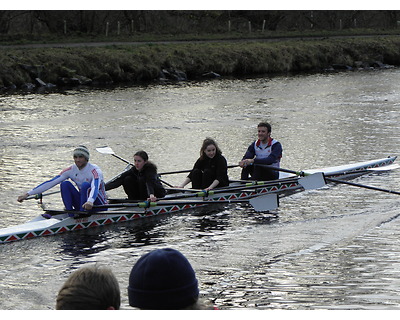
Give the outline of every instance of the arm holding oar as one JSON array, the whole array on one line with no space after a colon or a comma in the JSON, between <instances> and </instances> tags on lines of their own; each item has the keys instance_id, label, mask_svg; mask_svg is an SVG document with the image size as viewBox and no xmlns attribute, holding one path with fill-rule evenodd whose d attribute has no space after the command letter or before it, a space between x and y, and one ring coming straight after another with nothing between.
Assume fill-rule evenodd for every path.
<instances>
[{"instance_id":1,"label":"arm holding oar","mask_svg":"<svg viewBox=\"0 0 400 320\"><path fill-rule=\"evenodd\" d=\"M63 175L63 171L60 175L58 175L52 179L47 181L43 183L23 194L18 197L17 200L19 202L23 202L24 200L31 199L36 197L36 195L39 195L51 188L60 183L68 178L66 175Z\"/></svg>"}]
</instances>

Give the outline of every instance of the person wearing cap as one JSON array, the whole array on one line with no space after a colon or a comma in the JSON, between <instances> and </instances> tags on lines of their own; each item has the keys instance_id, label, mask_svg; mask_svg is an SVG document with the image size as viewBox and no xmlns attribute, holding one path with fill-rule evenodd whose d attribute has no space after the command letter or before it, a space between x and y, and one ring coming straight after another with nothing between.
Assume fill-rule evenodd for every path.
<instances>
[{"instance_id":1,"label":"person wearing cap","mask_svg":"<svg viewBox=\"0 0 400 320\"><path fill-rule=\"evenodd\" d=\"M128 291L129 305L140 309L155 310L201 309L214 309L213 307L199 301L199 293L198 282L194 271L191 265L185 256L177 250L169 248L153 250L142 256L133 267L130 273Z\"/></svg>"},{"instance_id":2,"label":"person wearing cap","mask_svg":"<svg viewBox=\"0 0 400 320\"><path fill-rule=\"evenodd\" d=\"M110 268L102 266L96 264L82 267L72 273L65 282L59 291L56 300L56 310L119 310L121 303L120 287L117 279Z\"/></svg>"},{"instance_id":3,"label":"person wearing cap","mask_svg":"<svg viewBox=\"0 0 400 320\"><path fill-rule=\"evenodd\" d=\"M106 197L105 186L101 169L96 165L89 162L90 152L85 146L78 146L73 152L74 164L63 170L60 174L30 190L17 198L18 202L22 202L30 196L42 193L60 183L61 195L66 211L75 211L92 210L93 205L101 205L107 203ZM69 181L70 179L75 183L76 187ZM74 216L71 212L69 216Z\"/></svg>"}]
</instances>

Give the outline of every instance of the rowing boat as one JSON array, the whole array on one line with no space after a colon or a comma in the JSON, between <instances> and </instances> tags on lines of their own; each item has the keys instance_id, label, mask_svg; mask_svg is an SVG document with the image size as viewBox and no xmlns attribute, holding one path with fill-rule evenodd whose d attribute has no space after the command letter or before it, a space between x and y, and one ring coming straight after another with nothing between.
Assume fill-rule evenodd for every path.
<instances>
[{"instance_id":1,"label":"rowing boat","mask_svg":"<svg viewBox=\"0 0 400 320\"><path fill-rule=\"evenodd\" d=\"M47 211L52 218L45 218L41 215L28 222L15 226L0 229L0 243L7 243L20 240L52 235L122 222L177 212L188 209L206 205L241 201L246 199L250 199L261 195L276 194L305 189L301 182L301 177L322 172L326 176L334 177L338 179L349 179L375 170L390 169L397 157L389 157L380 159L338 166L306 170L294 173L280 172L280 179L266 182L248 183L234 182L228 187L221 189L216 189L208 193L188 191L167 195L162 201L150 204L146 202L129 205L110 206L109 211L97 211L91 215L79 213L74 217L70 217L66 211L58 210ZM194 198L201 198L201 201L195 201Z\"/></svg>"}]
</instances>

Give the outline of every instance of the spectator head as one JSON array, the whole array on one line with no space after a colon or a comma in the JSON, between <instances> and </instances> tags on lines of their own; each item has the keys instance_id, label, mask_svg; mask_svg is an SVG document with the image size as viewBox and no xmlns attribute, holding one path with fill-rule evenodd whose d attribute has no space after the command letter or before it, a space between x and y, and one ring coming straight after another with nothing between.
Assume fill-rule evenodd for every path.
<instances>
[{"instance_id":1,"label":"spectator head","mask_svg":"<svg viewBox=\"0 0 400 320\"><path fill-rule=\"evenodd\" d=\"M142 309L156 309L160 310L171 309L184 309L188 308L197 302L199 295L198 282L193 269L188 260L177 250L168 248L155 250L142 256L133 267L130 274L128 292L130 306Z\"/></svg>"},{"instance_id":2,"label":"spectator head","mask_svg":"<svg viewBox=\"0 0 400 320\"><path fill-rule=\"evenodd\" d=\"M80 268L71 274L59 291L56 302L56 310L101 310L112 309L119 310L121 301L119 284L111 269L95 265Z\"/></svg>"}]
</instances>

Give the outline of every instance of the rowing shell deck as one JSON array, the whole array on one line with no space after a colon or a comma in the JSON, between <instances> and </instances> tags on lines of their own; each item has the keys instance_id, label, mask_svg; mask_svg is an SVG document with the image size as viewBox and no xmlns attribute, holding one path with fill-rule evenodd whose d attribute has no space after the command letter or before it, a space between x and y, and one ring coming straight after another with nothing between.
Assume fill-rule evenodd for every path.
<instances>
[{"instance_id":1,"label":"rowing shell deck","mask_svg":"<svg viewBox=\"0 0 400 320\"><path fill-rule=\"evenodd\" d=\"M188 209L198 207L200 204L181 203L179 204L161 205L149 208L131 207L112 209L87 216L83 216L76 218L69 217L67 213L61 211L52 213L55 214L49 219L44 218L40 215L32 220L23 224L2 229L0 229L0 243L7 243L19 240L28 239L84 229L139 219L151 216L155 216L177 212ZM238 185L223 189L225 191L220 193L217 192L202 199L208 200L213 204L218 204L219 201L246 199L259 195L271 193L281 193L301 189L302 187L297 176L293 174L282 174L280 179L253 186ZM303 171L308 174L322 172L326 175L342 178L348 178L367 173L369 169L377 169L389 166L395 161L396 157L386 158L346 165L333 167L309 170ZM166 197L166 199L176 199L181 194L173 194ZM196 197L194 192L190 200Z\"/></svg>"}]
</instances>

